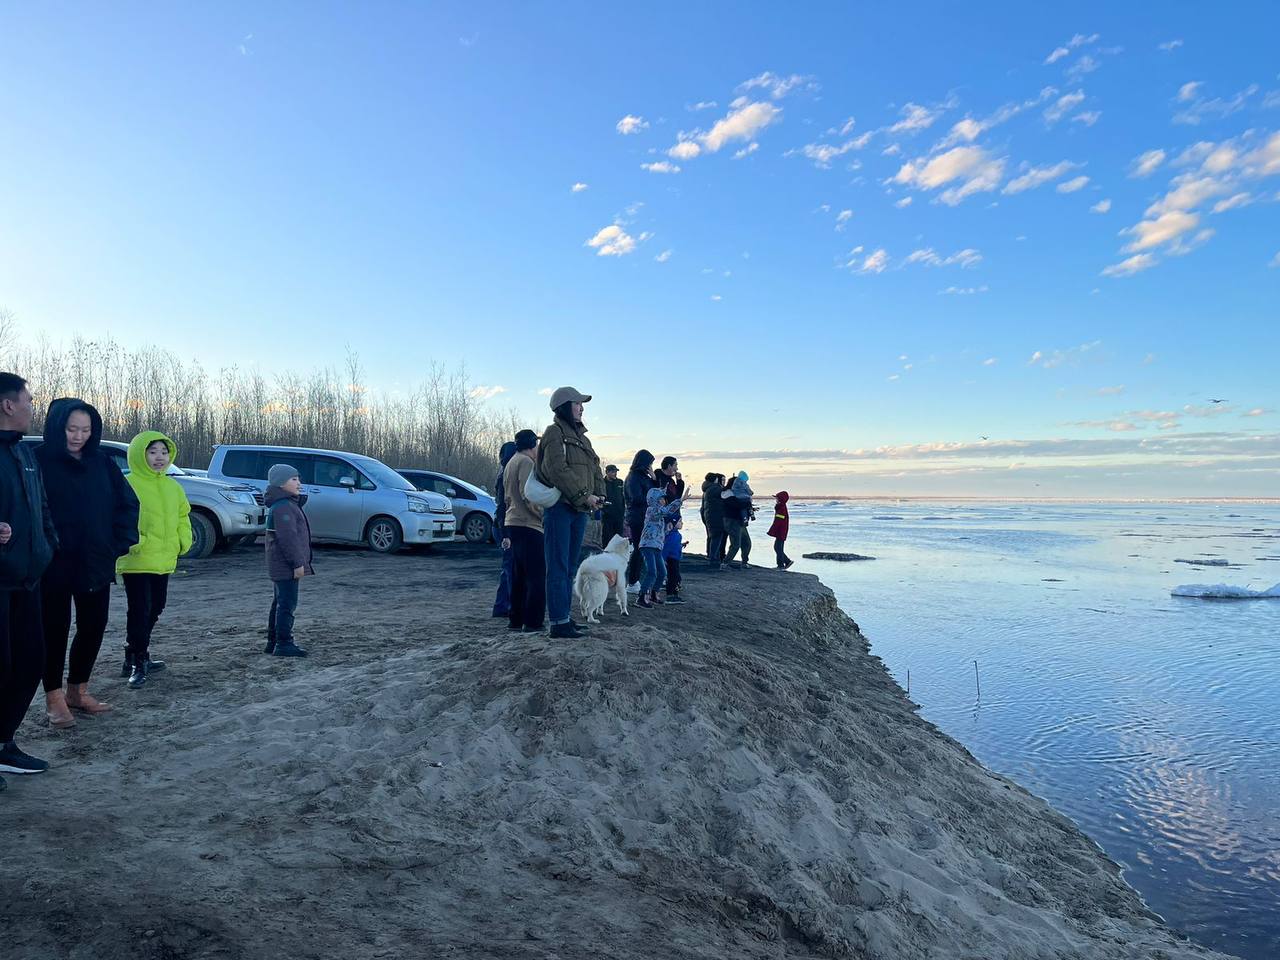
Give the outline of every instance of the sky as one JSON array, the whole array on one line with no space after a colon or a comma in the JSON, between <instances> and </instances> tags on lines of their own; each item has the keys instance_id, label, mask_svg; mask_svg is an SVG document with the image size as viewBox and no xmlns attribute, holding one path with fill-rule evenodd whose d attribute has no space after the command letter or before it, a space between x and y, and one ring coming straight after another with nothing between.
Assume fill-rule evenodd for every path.
<instances>
[{"instance_id":1,"label":"sky","mask_svg":"<svg viewBox=\"0 0 1280 960\"><path fill-rule=\"evenodd\" d=\"M0 301L26 337L111 336L128 346L157 345L206 365L310 370L357 351L375 389L404 392L437 362L465 365L479 402L544 425L547 390L567 383L593 395L586 417L599 451L624 465L637 446L680 456L686 473L748 469L759 489L821 495L1103 497L1280 496L1280 52L1280 4L948 4L767 4L405 3L35 4L0 1Z\"/></svg>"}]
</instances>

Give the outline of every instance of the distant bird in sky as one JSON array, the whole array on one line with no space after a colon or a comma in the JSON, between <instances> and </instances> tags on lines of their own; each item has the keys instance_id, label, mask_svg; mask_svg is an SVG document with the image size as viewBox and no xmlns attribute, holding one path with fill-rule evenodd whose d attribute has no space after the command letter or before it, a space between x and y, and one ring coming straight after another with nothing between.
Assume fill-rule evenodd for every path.
<instances>
[{"instance_id":1,"label":"distant bird in sky","mask_svg":"<svg viewBox=\"0 0 1280 960\"><path fill-rule=\"evenodd\" d=\"M1215 404L1220 404L1226 402L1224 399L1220 399L1210 398L1208 402Z\"/></svg>"},{"instance_id":2,"label":"distant bird in sky","mask_svg":"<svg viewBox=\"0 0 1280 960\"><path fill-rule=\"evenodd\" d=\"M980 439L982 441L987 441L989 438L986 436L981 436Z\"/></svg>"}]
</instances>

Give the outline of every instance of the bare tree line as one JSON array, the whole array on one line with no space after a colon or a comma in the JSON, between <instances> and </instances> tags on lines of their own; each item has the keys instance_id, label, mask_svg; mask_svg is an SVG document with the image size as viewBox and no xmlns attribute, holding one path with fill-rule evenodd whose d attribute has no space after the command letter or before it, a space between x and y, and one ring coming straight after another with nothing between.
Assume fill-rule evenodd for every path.
<instances>
[{"instance_id":1,"label":"bare tree line","mask_svg":"<svg viewBox=\"0 0 1280 960\"><path fill-rule=\"evenodd\" d=\"M110 338L73 337L68 344L24 343L16 334L12 315L0 309L0 367L27 377L36 396L36 430L40 429L49 399L75 395L93 404L102 414L105 438L126 441L144 429L160 430L177 442L179 466L207 468L215 443L255 443L335 449L370 455L394 467L428 467L489 487L498 469L497 450L518 428L515 414L490 412L473 396L464 370L433 365L424 381L407 395L373 391L365 382L358 356L349 353L341 367L327 367L304 374L292 371L269 377L259 371L228 367L211 377L197 361L184 361L170 351L151 346L128 349Z\"/></svg>"}]
</instances>

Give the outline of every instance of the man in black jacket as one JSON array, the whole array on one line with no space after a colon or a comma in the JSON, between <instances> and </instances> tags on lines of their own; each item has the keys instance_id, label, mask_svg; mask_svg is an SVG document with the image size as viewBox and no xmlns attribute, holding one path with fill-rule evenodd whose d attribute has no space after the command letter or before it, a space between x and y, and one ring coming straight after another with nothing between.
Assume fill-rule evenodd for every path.
<instances>
[{"instance_id":1,"label":"man in black jacket","mask_svg":"<svg viewBox=\"0 0 1280 960\"><path fill-rule=\"evenodd\" d=\"M707 557L709 565L713 570L720 570L725 540L725 502L722 498L724 487L724 476L708 472L701 489L703 496L702 501L701 514L707 533Z\"/></svg>"},{"instance_id":2,"label":"man in black jacket","mask_svg":"<svg viewBox=\"0 0 1280 960\"><path fill-rule=\"evenodd\" d=\"M41 582L41 611L44 624L45 667L43 680L49 722L55 729L74 725L73 708L93 715L111 709L88 693L87 685L100 649L109 614L110 587L115 581L116 560L139 540L139 500L113 458L101 452L102 420L94 406L73 397L51 401L45 418L43 443L34 450L59 544ZM75 632L64 694L63 683L73 604L75 612Z\"/></svg>"},{"instance_id":3,"label":"man in black jacket","mask_svg":"<svg viewBox=\"0 0 1280 960\"><path fill-rule=\"evenodd\" d=\"M605 476L606 504L602 512L602 526L601 541L602 549L606 547L615 535L624 535L626 508L624 484L618 476L618 469L616 465L611 464L606 467Z\"/></svg>"},{"instance_id":4,"label":"man in black jacket","mask_svg":"<svg viewBox=\"0 0 1280 960\"><path fill-rule=\"evenodd\" d=\"M31 425L33 414L32 398L25 380L13 373L0 373L0 772L31 775L48 769L48 763L21 752L13 738L36 692L44 667L39 581L51 559L57 543L38 467L32 450L20 440Z\"/></svg>"}]
</instances>

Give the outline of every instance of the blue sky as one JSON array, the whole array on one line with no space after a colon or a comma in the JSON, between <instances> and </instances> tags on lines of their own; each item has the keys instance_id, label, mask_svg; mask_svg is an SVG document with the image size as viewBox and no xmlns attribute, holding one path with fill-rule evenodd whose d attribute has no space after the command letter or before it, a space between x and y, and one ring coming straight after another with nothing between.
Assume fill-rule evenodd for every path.
<instances>
[{"instance_id":1,"label":"blue sky","mask_svg":"<svg viewBox=\"0 0 1280 960\"><path fill-rule=\"evenodd\" d=\"M1280 7L1270 3L1206 5L914 5L911 17L884 5L476 4L70 5L0 5L0 306L15 312L25 334L110 333L127 344L156 343L206 364L306 368L339 361L350 343L382 390L404 389L435 361L462 362L491 405L516 407L536 426L546 415L540 390L569 382L596 396L588 416L603 452L620 460L638 446L683 454L690 469L746 467L768 488L837 494L1107 496L1280 496L1280 406L1274 369L1280 331Z\"/></svg>"}]
</instances>

